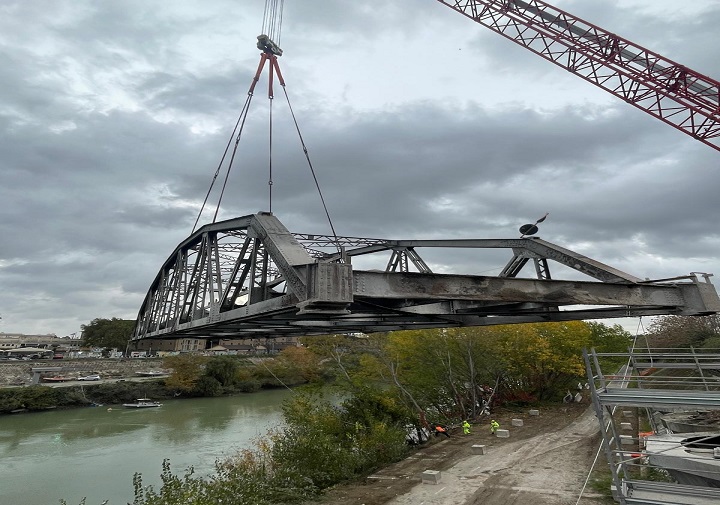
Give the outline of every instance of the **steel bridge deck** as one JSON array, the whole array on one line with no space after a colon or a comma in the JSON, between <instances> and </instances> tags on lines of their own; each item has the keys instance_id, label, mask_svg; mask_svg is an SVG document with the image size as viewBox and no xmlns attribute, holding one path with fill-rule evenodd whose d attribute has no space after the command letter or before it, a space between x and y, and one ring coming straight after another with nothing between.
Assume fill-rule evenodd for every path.
<instances>
[{"instance_id":1,"label":"steel bridge deck","mask_svg":"<svg viewBox=\"0 0 720 505\"><path fill-rule=\"evenodd\" d=\"M179 244L160 269L140 309L133 338L293 336L524 323L670 314L705 315L720 312L720 300L706 273L656 281L643 280L575 252L536 238L502 239L396 240L292 234L271 213L260 213L206 225ZM439 248L474 250L503 249L510 251L510 260L498 276L434 273L419 251ZM385 254L387 265L384 271L354 269L352 262L364 256ZM563 280L552 278L549 267L552 261L585 276L589 280ZM533 265L529 277L519 277L527 264Z\"/></svg>"}]
</instances>

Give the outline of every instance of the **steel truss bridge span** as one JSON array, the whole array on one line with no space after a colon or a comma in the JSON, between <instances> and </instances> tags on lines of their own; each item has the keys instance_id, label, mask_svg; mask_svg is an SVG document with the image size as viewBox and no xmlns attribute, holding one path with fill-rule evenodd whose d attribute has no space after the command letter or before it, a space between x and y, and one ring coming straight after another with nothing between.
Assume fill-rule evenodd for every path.
<instances>
[{"instance_id":1,"label":"steel truss bridge span","mask_svg":"<svg viewBox=\"0 0 720 505\"><path fill-rule=\"evenodd\" d=\"M517 323L610 318L647 315L708 315L720 311L720 300L708 274L686 276L662 280L642 280L567 249L536 238L431 240L391 240L290 233L272 213L259 213L203 226L177 246L156 276L139 311L133 339L194 337L209 338L295 336L490 325ZM425 248L507 249L512 257L498 276L434 273L417 250ZM371 253L389 256L385 270L354 270L352 260ZM550 261L557 263L586 276L590 280L559 280L551 277ZM531 277L521 278L519 273L530 262Z\"/></svg>"}]
</instances>

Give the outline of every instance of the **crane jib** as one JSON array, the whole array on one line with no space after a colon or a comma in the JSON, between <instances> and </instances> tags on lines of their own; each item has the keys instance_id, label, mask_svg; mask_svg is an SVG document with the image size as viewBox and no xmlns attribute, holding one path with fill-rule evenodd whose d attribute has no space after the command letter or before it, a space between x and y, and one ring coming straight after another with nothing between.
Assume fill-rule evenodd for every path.
<instances>
[{"instance_id":1,"label":"crane jib","mask_svg":"<svg viewBox=\"0 0 720 505\"><path fill-rule=\"evenodd\" d=\"M457 1L437 0L441 3L607 91L715 149L720 151L720 82L697 72L544 2L539 0L471 0Z\"/></svg>"}]
</instances>

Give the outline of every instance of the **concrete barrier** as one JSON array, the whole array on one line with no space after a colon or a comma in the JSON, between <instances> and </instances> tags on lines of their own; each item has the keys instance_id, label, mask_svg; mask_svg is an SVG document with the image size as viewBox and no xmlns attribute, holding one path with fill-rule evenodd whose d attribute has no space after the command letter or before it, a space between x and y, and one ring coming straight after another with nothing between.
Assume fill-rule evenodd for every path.
<instances>
[{"instance_id":1,"label":"concrete barrier","mask_svg":"<svg viewBox=\"0 0 720 505\"><path fill-rule=\"evenodd\" d=\"M496 437L499 438L509 438L510 434L509 435L509 430L505 429L497 429L495 433Z\"/></svg>"},{"instance_id":2,"label":"concrete barrier","mask_svg":"<svg viewBox=\"0 0 720 505\"><path fill-rule=\"evenodd\" d=\"M531 409L530 411L529 409L529 415L532 416L539 416L539 410L535 409Z\"/></svg>"},{"instance_id":3,"label":"concrete barrier","mask_svg":"<svg viewBox=\"0 0 720 505\"><path fill-rule=\"evenodd\" d=\"M423 484L438 484L441 479L441 471L427 470L421 474L421 479Z\"/></svg>"},{"instance_id":4,"label":"concrete barrier","mask_svg":"<svg viewBox=\"0 0 720 505\"><path fill-rule=\"evenodd\" d=\"M486 446L484 445L474 444L476 445L472 445L472 450L473 454L478 455L484 455Z\"/></svg>"},{"instance_id":5,"label":"concrete barrier","mask_svg":"<svg viewBox=\"0 0 720 505\"><path fill-rule=\"evenodd\" d=\"M511 420L511 425L514 426L518 426L516 427L523 426L523 424L524 424L522 419L517 419L515 418Z\"/></svg>"}]
</instances>

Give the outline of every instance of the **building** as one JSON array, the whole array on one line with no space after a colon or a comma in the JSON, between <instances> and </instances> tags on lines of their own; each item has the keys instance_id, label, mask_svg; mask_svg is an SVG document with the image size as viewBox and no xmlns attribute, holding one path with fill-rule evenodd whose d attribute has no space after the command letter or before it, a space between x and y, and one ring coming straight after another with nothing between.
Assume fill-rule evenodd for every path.
<instances>
[{"instance_id":1,"label":"building","mask_svg":"<svg viewBox=\"0 0 720 505\"><path fill-rule=\"evenodd\" d=\"M79 350L81 340L68 337L58 337L54 334L34 335L30 334L10 333L0 333L0 350L11 351L15 349L28 347L29 348L47 349L62 353L75 351Z\"/></svg>"},{"instance_id":2,"label":"building","mask_svg":"<svg viewBox=\"0 0 720 505\"><path fill-rule=\"evenodd\" d=\"M216 346L220 346L231 352L239 354L274 354L288 347L295 347L299 345L297 337L278 336L280 337L233 339L187 338L169 339L141 339L130 343L130 350L144 352L148 354L178 352L204 351Z\"/></svg>"},{"instance_id":3,"label":"building","mask_svg":"<svg viewBox=\"0 0 720 505\"><path fill-rule=\"evenodd\" d=\"M149 354L153 354L157 352L178 352L201 351L206 349L207 340L199 338L181 338L177 339L143 339L130 342L130 349L134 351L143 351Z\"/></svg>"}]
</instances>

